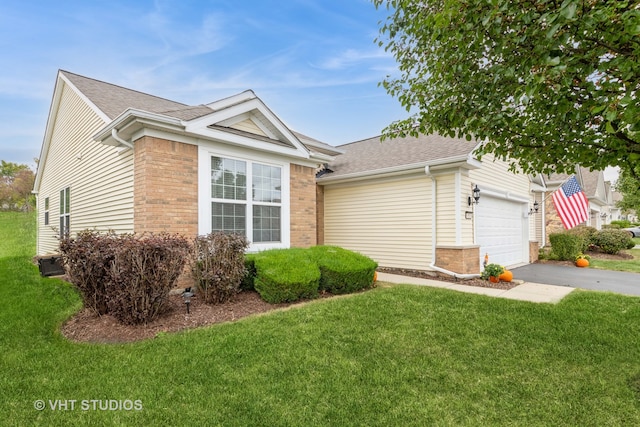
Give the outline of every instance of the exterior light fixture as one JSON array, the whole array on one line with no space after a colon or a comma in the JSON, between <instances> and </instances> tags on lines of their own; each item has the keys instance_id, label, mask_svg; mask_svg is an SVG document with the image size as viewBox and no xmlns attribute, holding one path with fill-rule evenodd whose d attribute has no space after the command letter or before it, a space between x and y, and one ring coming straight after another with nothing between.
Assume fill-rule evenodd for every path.
<instances>
[{"instance_id":1,"label":"exterior light fixture","mask_svg":"<svg viewBox=\"0 0 640 427\"><path fill-rule=\"evenodd\" d=\"M468 205L470 206L475 203L476 204L480 203L479 202L480 194L480 190L476 184L474 188L473 189L473 196L468 196Z\"/></svg>"},{"instance_id":2,"label":"exterior light fixture","mask_svg":"<svg viewBox=\"0 0 640 427\"><path fill-rule=\"evenodd\" d=\"M539 204L536 200L533 205L533 208L529 210L529 215L535 214L538 213L539 209Z\"/></svg>"},{"instance_id":3,"label":"exterior light fixture","mask_svg":"<svg viewBox=\"0 0 640 427\"><path fill-rule=\"evenodd\" d=\"M188 315L190 312L190 307L191 299L194 295L193 291L192 293L191 291L191 287L189 287L185 289L185 290L182 294L186 307L186 311Z\"/></svg>"}]
</instances>

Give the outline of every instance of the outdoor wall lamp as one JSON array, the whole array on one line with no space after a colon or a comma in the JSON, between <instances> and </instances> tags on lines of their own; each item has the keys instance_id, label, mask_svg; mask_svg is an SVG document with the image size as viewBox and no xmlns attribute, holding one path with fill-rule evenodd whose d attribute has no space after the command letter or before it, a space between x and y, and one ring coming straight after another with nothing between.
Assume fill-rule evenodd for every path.
<instances>
[{"instance_id":1,"label":"outdoor wall lamp","mask_svg":"<svg viewBox=\"0 0 640 427\"><path fill-rule=\"evenodd\" d=\"M468 196L468 205L470 206L475 203L476 204L480 203L479 202L480 194L480 190L476 184L474 188L473 189L473 196Z\"/></svg>"},{"instance_id":2,"label":"outdoor wall lamp","mask_svg":"<svg viewBox=\"0 0 640 427\"><path fill-rule=\"evenodd\" d=\"M539 208L539 204L536 200L533 205L533 209L530 209L529 211L529 215L530 215L538 213Z\"/></svg>"},{"instance_id":3,"label":"outdoor wall lamp","mask_svg":"<svg viewBox=\"0 0 640 427\"><path fill-rule=\"evenodd\" d=\"M191 287L189 287L185 289L185 290L182 294L186 307L187 314L191 313L190 312L190 307L191 299L194 295L193 291L192 293L191 291Z\"/></svg>"}]
</instances>

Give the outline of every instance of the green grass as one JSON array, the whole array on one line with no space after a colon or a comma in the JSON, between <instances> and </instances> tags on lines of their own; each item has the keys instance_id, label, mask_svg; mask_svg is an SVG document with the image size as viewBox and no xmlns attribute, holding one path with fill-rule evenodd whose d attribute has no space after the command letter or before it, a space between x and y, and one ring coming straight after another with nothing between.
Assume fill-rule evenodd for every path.
<instances>
[{"instance_id":1,"label":"green grass","mask_svg":"<svg viewBox=\"0 0 640 427\"><path fill-rule=\"evenodd\" d=\"M640 273L640 249L630 249L632 250L623 251L634 256L634 258L630 260L615 260L593 259L590 262L590 266L593 268L599 269L620 271L633 272Z\"/></svg>"},{"instance_id":2,"label":"green grass","mask_svg":"<svg viewBox=\"0 0 640 427\"><path fill-rule=\"evenodd\" d=\"M604 293L576 291L556 305L512 301L433 288L382 285L374 290L346 297L314 301L304 306L192 331L165 335L145 342L122 345L77 344L66 341L58 332L61 323L80 308L80 299L71 287L58 279L41 278L30 261L33 234L25 217L0 215L0 232L7 237L0 245L0 407L3 425L115 425L334 426L512 425L533 426L566 425L640 425L640 298ZM141 400L142 411L81 410L82 399ZM36 411L35 400L77 399L76 409Z\"/></svg>"}]
</instances>

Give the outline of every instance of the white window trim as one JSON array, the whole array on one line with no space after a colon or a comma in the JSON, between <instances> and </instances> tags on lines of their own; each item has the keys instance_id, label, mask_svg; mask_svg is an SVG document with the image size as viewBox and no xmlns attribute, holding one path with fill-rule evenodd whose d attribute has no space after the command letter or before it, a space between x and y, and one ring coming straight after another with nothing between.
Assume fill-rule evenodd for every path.
<instances>
[{"instance_id":1,"label":"white window trim","mask_svg":"<svg viewBox=\"0 0 640 427\"><path fill-rule=\"evenodd\" d=\"M59 209L59 217L58 225L60 228L59 233L59 237L62 238L71 234L70 209L71 204L70 195L70 186L66 186L59 191L59 197L58 199L60 204ZM67 212L66 205L66 200L67 196L69 199L69 209ZM64 220L62 219L65 218L64 222L65 224L64 226L60 223ZM65 193L63 197L61 193ZM59 199L64 198L64 201ZM64 229L66 226L66 230Z\"/></svg>"},{"instance_id":2,"label":"white window trim","mask_svg":"<svg viewBox=\"0 0 640 427\"><path fill-rule=\"evenodd\" d=\"M198 153L198 232L201 236L211 232L212 223L211 214L211 157L221 157L246 161L248 174L247 181L248 186L247 193L251 194L249 169L252 163L257 163L280 167L282 174L281 205L281 242L257 243L252 242L253 234L252 221L248 220L246 232L250 245L247 251L254 252L269 249L290 247L290 163L278 157L239 148L226 147L200 146ZM247 202L247 218L251 220L253 213L251 207L253 203ZM257 203L261 205L270 205L267 203Z\"/></svg>"}]
</instances>

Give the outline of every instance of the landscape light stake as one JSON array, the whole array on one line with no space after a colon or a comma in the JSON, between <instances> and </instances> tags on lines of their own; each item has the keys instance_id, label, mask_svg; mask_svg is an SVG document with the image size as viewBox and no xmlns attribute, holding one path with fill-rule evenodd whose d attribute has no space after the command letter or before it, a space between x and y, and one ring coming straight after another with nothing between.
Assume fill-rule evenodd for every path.
<instances>
[{"instance_id":1,"label":"landscape light stake","mask_svg":"<svg viewBox=\"0 0 640 427\"><path fill-rule=\"evenodd\" d=\"M192 293L191 291L191 287L189 287L185 289L185 291L181 294L184 299L186 306L186 310L188 315L190 312L190 305L191 299L194 295L193 291Z\"/></svg>"}]
</instances>

